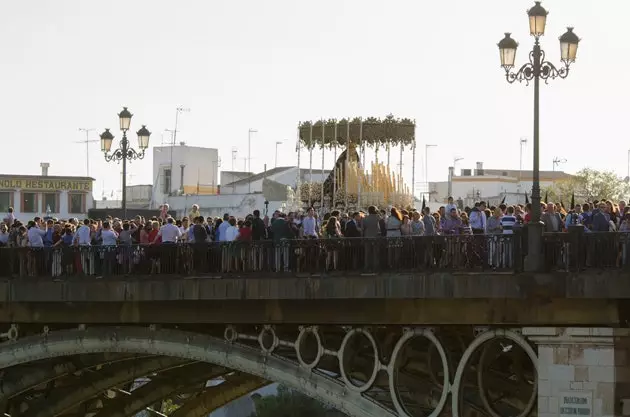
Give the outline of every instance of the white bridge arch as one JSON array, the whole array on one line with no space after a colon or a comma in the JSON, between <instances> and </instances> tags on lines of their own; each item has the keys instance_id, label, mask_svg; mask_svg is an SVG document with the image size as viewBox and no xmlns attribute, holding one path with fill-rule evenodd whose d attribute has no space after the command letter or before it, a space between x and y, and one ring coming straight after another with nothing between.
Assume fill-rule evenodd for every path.
<instances>
[{"instance_id":1,"label":"white bridge arch","mask_svg":"<svg viewBox=\"0 0 630 417\"><path fill-rule=\"evenodd\" d=\"M158 355L206 362L260 377L270 381L278 382L314 398L339 410L351 417L396 417L394 413L367 397L346 388L340 381L282 358L245 346L230 343L222 339L203 334L171 329L154 329L139 327L96 327L92 328L54 331L44 335L29 336L0 344L0 369L57 357L96 353L128 353Z\"/></svg>"},{"instance_id":2,"label":"white bridge arch","mask_svg":"<svg viewBox=\"0 0 630 417\"><path fill-rule=\"evenodd\" d=\"M397 358L402 355L402 348L414 338L424 338L435 348L442 376L436 383L441 389L439 398L430 415L439 416L447 405L449 394L451 399L449 412L456 417L461 415L464 372L470 365L474 353L480 351L484 358L486 342L496 339L506 339L521 347L532 363L534 375L532 393L519 412L520 417L529 415L535 405L537 390L537 353L518 332L506 329L482 329L467 345L462 345L462 356L454 363L449 360L441 337L436 337L431 329L421 328L402 329L402 334L393 347L390 358L385 362L379 352L379 344L369 328L346 328L339 350L325 349L317 326L299 328L299 333L295 342L281 340L272 326L262 326L257 336L245 333L240 335L232 326L225 327L224 338L188 331L150 327L101 327L68 329L51 332L46 328L43 334L19 338L17 325L3 335L11 340L0 344L0 371L37 361L69 356L95 354L136 354L203 362L261 378L258 383L269 381L281 383L333 407L352 417L409 417L410 413L399 398L396 384ZM350 339L364 335L373 354L374 363L367 370L365 385L355 385L345 369L344 360ZM379 371L384 371L387 377L392 409L369 396L366 391L374 384ZM26 385L46 380L50 372L41 371L24 380L7 386L7 393L0 392L0 402L12 397L9 392L19 392ZM319 370L318 365L324 354L339 360L340 378L336 379ZM499 415L491 408L484 389L481 371L477 369L482 405L491 416ZM307 361L300 352L308 334L318 343ZM287 358L273 353L280 346L295 348L297 359ZM253 342L253 347L239 343L239 339ZM21 368L13 368L13 373L19 373ZM155 366L149 361L146 366ZM205 376L199 373L195 378Z\"/></svg>"}]
</instances>

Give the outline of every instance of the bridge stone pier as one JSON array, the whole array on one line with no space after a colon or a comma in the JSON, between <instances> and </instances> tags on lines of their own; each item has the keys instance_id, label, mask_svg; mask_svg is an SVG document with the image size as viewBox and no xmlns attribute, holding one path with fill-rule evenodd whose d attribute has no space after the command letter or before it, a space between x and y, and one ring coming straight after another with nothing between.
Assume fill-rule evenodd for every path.
<instances>
[{"instance_id":1,"label":"bridge stone pier","mask_svg":"<svg viewBox=\"0 0 630 417\"><path fill-rule=\"evenodd\" d=\"M568 415L575 411L575 415L606 416L630 416L630 329L595 327L536 327L523 329L523 333L529 340L537 345L538 357L538 417L556 416L561 410L566 409L564 414Z\"/></svg>"},{"instance_id":2,"label":"bridge stone pier","mask_svg":"<svg viewBox=\"0 0 630 417\"><path fill-rule=\"evenodd\" d=\"M166 415L177 417L204 416L235 399L275 382L313 397L352 417L481 416L580 416L601 417L630 415L630 282L625 271L584 271L542 274L506 273L392 273L323 277L115 277L99 280L79 276L59 282L28 277L0 282L0 409L7 417L127 417L146 409L159 414L160 404L168 400L179 407Z\"/></svg>"}]
</instances>

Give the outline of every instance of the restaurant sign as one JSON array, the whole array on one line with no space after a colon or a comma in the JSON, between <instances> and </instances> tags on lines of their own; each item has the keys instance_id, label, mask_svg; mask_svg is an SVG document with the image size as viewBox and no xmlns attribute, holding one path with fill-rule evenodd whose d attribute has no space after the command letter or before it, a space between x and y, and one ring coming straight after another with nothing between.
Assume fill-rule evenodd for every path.
<instances>
[{"instance_id":1,"label":"restaurant sign","mask_svg":"<svg viewBox=\"0 0 630 417\"><path fill-rule=\"evenodd\" d=\"M588 417L592 416L592 392L580 392L575 391L571 392L564 392L560 393L559 406L559 417Z\"/></svg>"},{"instance_id":2,"label":"restaurant sign","mask_svg":"<svg viewBox=\"0 0 630 417\"><path fill-rule=\"evenodd\" d=\"M66 179L44 179L22 178L17 177L15 178L0 178L0 188L7 189L37 190L46 191L92 191L92 180L78 180L70 178Z\"/></svg>"}]
</instances>

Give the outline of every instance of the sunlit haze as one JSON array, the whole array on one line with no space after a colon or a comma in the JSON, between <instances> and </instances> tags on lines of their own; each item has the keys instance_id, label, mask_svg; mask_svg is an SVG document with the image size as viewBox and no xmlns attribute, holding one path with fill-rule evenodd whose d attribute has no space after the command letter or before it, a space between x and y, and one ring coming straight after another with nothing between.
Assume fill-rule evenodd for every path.
<instances>
[{"instance_id":1,"label":"sunlit haze","mask_svg":"<svg viewBox=\"0 0 630 417\"><path fill-rule=\"evenodd\" d=\"M508 30L519 43L517 66L525 62L532 44L525 12L534 2L527 0L450 1L297 1L293 0L221 2L212 1L112 0L104 2L59 0L28 2L4 2L0 19L0 48L3 54L0 76L4 143L3 174L38 174L40 161L51 162L50 175L86 175L84 135L78 128L94 128L90 140L108 126L120 140L116 113L125 105L133 112L132 131L146 124L152 132L151 145L169 142L177 105L192 109L181 115L177 140L192 145L218 148L223 170L232 168L232 146L239 149L234 169L243 169L249 127L257 130L252 143L252 171L274 166L275 141L283 141L279 148L279 166L296 165L296 126L300 120L394 115L416 119L418 148L417 181L424 181L424 144L438 144L430 153L429 180L445 180L454 157L464 157L458 167L470 167L482 160L487 168L518 168L520 137L529 138L524 167L531 170L533 87L506 83L496 44ZM559 63L559 36L571 25L582 40L568 79L551 81L541 87L541 169L551 169L554 156L568 160L557 169L573 172L585 166L614 170L625 177L627 166L627 97L630 91L625 71L627 45L626 22L630 9L629 1L548 0L542 3L550 11L543 46L550 61ZM90 143L90 175L96 179L94 196L120 189L120 167L104 161L98 142ZM144 160L130 163L128 185L152 183L150 150ZM405 178L411 180L411 153L404 156ZM398 164L398 151L392 152L392 165ZM321 166L321 156L314 158L315 169ZM326 156L330 168L332 153Z\"/></svg>"}]
</instances>

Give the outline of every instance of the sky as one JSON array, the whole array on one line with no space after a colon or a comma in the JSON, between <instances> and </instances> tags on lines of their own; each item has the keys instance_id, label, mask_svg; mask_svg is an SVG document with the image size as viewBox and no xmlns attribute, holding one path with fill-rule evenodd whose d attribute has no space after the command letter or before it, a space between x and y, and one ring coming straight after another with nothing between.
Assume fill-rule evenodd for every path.
<instances>
[{"instance_id":1,"label":"sky","mask_svg":"<svg viewBox=\"0 0 630 417\"><path fill-rule=\"evenodd\" d=\"M278 148L279 166L296 165L296 125L302 120L393 115L417 120L416 182L425 181L425 144L437 144L428 157L429 181L444 180L454 157L463 157L457 168L472 168L480 160L486 168L519 168L519 139L529 139L523 158L523 169L532 169L533 86L506 83L496 44L507 31L520 43L516 65L525 63L532 45L526 11L534 2L519 0L384 1L378 0L259 1L147 0L123 1L42 0L26 2L3 2L0 17L0 103L5 149L1 174L38 174L40 161L51 162L50 175L86 175L85 133L78 128L95 128L89 139L95 139L106 126L120 139L117 114L124 105L133 112L132 131L146 124L152 132L151 145L159 145L171 137L165 129L174 129L176 107L185 106L192 111L180 115L177 140L191 145L218 148L223 170L232 170L232 148L238 148L235 169L242 169L247 152L249 128L253 128L251 169L257 171L275 166L275 141L284 142ZM541 169L551 169L554 157L567 160L557 168L571 173L585 167L613 170L625 177L628 167L627 115L630 86L624 70L630 58L625 26L630 7L628 0L550 0L542 2L549 12L543 46L550 61L559 65L559 36L571 25L582 39L568 79L557 79L541 85ZM120 166L105 162L98 142L89 143L90 175L95 178L95 196L120 189ZM127 184L152 183L151 151L143 160L130 163ZM411 182L412 152L404 151L403 168L406 181ZM392 169L397 169L399 150L392 151ZM321 169L321 153L313 157L315 169ZM308 167L308 154L302 153L302 167ZM332 154L326 154L326 167L332 167Z\"/></svg>"}]
</instances>

